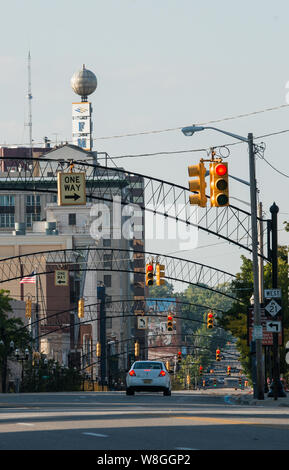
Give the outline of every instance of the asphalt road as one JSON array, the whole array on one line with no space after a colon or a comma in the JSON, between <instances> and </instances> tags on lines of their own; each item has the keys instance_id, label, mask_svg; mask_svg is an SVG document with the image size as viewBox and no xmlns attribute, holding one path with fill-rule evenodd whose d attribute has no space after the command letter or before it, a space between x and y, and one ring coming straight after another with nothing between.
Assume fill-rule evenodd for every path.
<instances>
[{"instance_id":1,"label":"asphalt road","mask_svg":"<svg viewBox=\"0 0 289 470\"><path fill-rule=\"evenodd\" d=\"M216 394L193 392L173 392L171 397L165 397L161 394L141 393L127 397L124 392L91 392L43 394L0 394L0 450L168 450L172 451L187 450L289 450L289 408L280 408L266 409L259 406L243 406L234 404L230 399L230 392L224 389Z\"/></svg>"}]
</instances>

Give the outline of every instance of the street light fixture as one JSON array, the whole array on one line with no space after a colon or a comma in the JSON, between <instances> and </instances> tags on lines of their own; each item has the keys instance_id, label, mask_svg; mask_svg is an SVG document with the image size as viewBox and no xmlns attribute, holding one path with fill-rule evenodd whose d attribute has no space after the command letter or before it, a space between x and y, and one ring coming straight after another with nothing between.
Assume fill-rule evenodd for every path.
<instances>
[{"instance_id":1,"label":"street light fixture","mask_svg":"<svg viewBox=\"0 0 289 470\"><path fill-rule=\"evenodd\" d=\"M252 237L252 258L253 268L254 294L254 325L257 327L256 330L261 327L261 315L259 293L259 281L258 258L258 239L257 216L257 194L255 170L255 156L253 140L253 134L249 132L248 137L243 137L239 135L210 126L197 126L193 125L182 128L182 131L185 136L191 136L196 132L202 131L206 129L211 129L229 136L241 141L248 143L249 153L250 192L251 217ZM256 336L256 353L257 387L256 394L258 399L264 399L264 384L262 366L262 338Z\"/></svg>"}]
</instances>

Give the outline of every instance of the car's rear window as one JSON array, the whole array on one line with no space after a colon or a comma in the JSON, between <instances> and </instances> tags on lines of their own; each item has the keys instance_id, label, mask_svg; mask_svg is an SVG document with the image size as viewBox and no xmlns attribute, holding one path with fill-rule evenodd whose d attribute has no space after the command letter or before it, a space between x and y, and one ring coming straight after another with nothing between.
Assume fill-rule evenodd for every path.
<instances>
[{"instance_id":1,"label":"car's rear window","mask_svg":"<svg viewBox=\"0 0 289 470\"><path fill-rule=\"evenodd\" d=\"M162 365L161 363L151 362L139 362L135 363L133 368L136 369L162 369Z\"/></svg>"}]
</instances>

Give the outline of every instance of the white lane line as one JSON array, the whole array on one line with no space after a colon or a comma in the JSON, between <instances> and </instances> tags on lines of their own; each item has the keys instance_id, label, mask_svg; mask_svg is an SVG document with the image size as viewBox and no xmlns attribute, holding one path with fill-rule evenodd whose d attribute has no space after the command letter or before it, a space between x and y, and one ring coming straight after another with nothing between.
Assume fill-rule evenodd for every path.
<instances>
[{"instance_id":1,"label":"white lane line","mask_svg":"<svg viewBox=\"0 0 289 470\"><path fill-rule=\"evenodd\" d=\"M15 423L18 425L33 426L35 425L32 423L28 423L22 422L24 423L21 422Z\"/></svg>"},{"instance_id":2,"label":"white lane line","mask_svg":"<svg viewBox=\"0 0 289 470\"><path fill-rule=\"evenodd\" d=\"M85 435L97 437L101 437L106 438L104 437L109 437L108 435L96 433L83 432L82 434Z\"/></svg>"},{"instance_id":3,"label":"white lane line","mask_svg":"<svg viewBox=\"0 0 289 470\"><path fill-rule=\"evenodd\" d=\"M200 450L198 449L192 448L182 447L177 447L173 449L178 450Z\"/></svg>"}]
</instances>

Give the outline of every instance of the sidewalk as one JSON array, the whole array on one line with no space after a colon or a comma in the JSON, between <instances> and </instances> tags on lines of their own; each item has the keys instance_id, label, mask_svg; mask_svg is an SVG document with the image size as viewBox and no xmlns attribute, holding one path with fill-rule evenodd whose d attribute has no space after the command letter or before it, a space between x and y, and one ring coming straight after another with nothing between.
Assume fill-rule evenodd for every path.
<instances>
[{"instance_id":1,"label":"sidewalk","mask_svg":"<svg viewBox=\"0 0 289 470\"><path fill-rule=\"evenodd\" d=\"M253 391L250 392L238 393L230 395L231 401L235 404L250 406L259 406L268 408L277 407L289 407L289 391L285 392L287 396L285 397L278 397L276 401L273 397L268 397L266 392L264 395L264 400L259 400L253 397Z\"/></svg>"}]
</instances>

